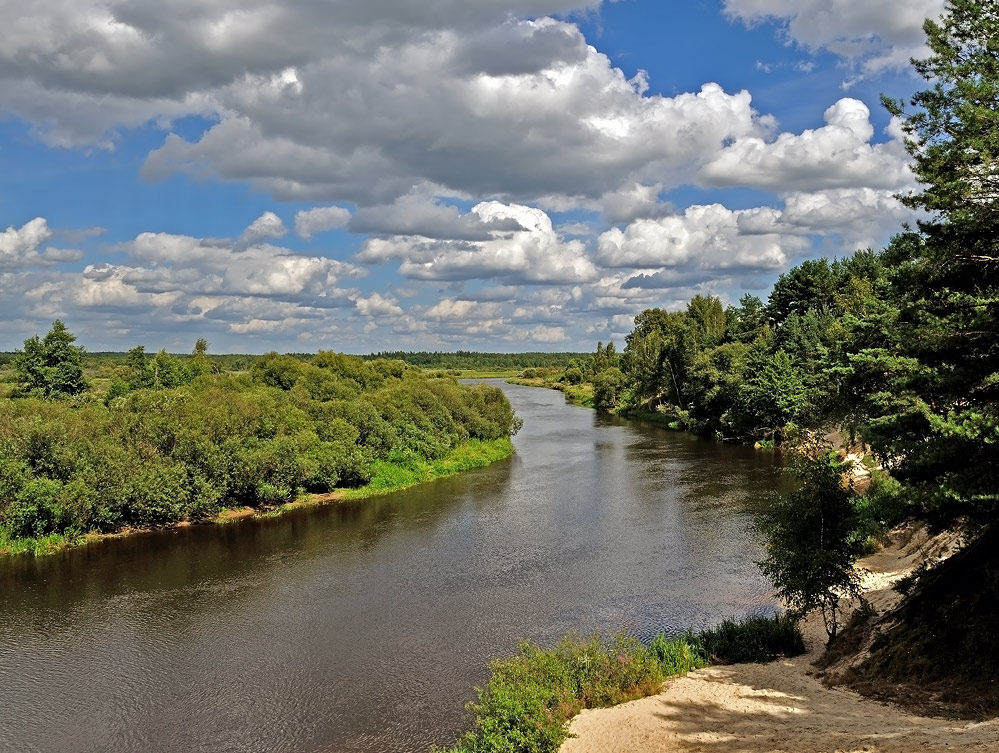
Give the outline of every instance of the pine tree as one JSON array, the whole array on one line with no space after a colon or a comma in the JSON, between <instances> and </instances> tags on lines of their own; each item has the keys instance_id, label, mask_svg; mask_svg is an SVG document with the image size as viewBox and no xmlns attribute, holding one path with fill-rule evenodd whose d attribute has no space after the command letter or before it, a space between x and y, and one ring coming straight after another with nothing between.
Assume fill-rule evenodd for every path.
<instances>
[{"instance_id":1,"label":"pine tree","mask_svg":"<svg viewBox=\"0 0 999 753\"><path fill-rule=\"evenodd\" d=\"M999 8L992 0L950 0L940 21L926 20L924 28L932 55L912 63L931 86L910 99L915 110L907 112L904 102L883 99L890 112L901 118L921 190L902 198L907 205L927 211L929 218L919 223L919 241L896 244L887 252L899 298L902 353L916 364L898 381L899 393L908 397L897 402L893 412L872 424L869 436L899 479L907 484L929 519L943 526L962 515L987 524L993 520L999 505L999 281Z\"/></svg>"}]
</instances>

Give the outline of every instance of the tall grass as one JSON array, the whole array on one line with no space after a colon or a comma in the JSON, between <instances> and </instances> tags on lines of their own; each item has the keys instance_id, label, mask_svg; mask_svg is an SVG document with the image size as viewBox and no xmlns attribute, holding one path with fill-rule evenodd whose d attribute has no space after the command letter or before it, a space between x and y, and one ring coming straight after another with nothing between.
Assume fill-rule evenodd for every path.
<instances>
[{"instance_id":1,"label":"tall grass","mask_svg":"<svg viewBox=\"0 0 999 753\"><path fill-rule=\"evenodd\" d=\"M491 662L492 675L484 688L477 688L477 700L468 704L471 726L454 747L439 753L555 753L568 736L568 721L583 709L611 706L658 692L664 681L717 661L768 661L778 656L804 652L803 640L795 622L787 616L769 618L749 618L741 622L725 621L718 628L670 639L661 633L647 646L630 637L618 636L613 641L569 635L549 650L524 641L515 656Z\"/></svg>"},{"instance_id":2,"label":"tall grass","mask_svg":"<svg viewBox=\"0 0 999 753\"><path fill-rule=\"evenodd\" d=\"M339 492L341 499L356 499L379 495L406 488L432 480L452 476L470 470L482 467L511 456L515 450L509 437L491 440L469 440L456 446L439 459L427 460L414 456L406 458L392 457L386 460L376 460L371 467L371 481L364 486L356 489L346 489Z\"/></svg>"},{"instance_id":3,"label":"tall grass","mask_svg":"<svg viewBox=\"0 0 999 753\"><path fill-rule=\"evenodd\" d=\"M792 656L804 653L805 648L802 634L796 622L791 616L785 614L772 617L750 617L740 621L726 620L716 627L702 631L697 637L704 655L717 663L764 663L781 656Z\"/></svg>"}]
</instances>

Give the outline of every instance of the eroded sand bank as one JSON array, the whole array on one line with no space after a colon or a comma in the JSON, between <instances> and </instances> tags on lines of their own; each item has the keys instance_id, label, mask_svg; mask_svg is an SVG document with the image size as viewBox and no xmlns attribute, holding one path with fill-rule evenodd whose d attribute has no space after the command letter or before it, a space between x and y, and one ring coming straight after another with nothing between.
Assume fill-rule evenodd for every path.
<instances>
[{"instance_id":1,"label":"eroded sand bank","mask_svg":"<svg viewBox=\"0 0 999 753\"><path fill-rule=\"evenodd\" d=\"M660 694L612 708L583 711L569 726L573 736L561 747L561 753L929 753L980 751L999 753L999 719L978 723L915 716L841 688L828 688L813 676L813 662L821 651L824 634L819 621L811 620L805 624L810 654L765 665L751 664L709 667L670 682ZM926 550L926 542L903 542L860 563L871 571L865 582L871 602L881 611L896 598L889 585L910 570ZM935 542L936 554L948 545Z\"/></svg>"}]
</instances>

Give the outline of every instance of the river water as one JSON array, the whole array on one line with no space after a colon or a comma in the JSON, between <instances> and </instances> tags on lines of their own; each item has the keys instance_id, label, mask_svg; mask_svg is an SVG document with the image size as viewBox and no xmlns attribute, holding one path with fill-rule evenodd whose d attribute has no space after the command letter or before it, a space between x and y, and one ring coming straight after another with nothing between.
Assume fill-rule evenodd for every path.
<instances>
[{"instance_id":1,"label":"river water","mask_svg":"<svg viewBox=\"0 0 999 753\"><path fill-rule=\"evenodd\" d=\"M467 474L373 500L299 511L276 519L180 529L103 543L46 558L0 560L0 752L331 752L420 751L452 743L463 725L463 705L488 677L487 660L514 652L520 638L550 644L568 631L630 634L641 638L714 624L723 617L774 611L770 588L753 563L762 554L745 504L779 484L777 462L769 455L597 414L565 403L560 392L501 384L524 423L513 458Z\"/></svg>"}]
</instances>

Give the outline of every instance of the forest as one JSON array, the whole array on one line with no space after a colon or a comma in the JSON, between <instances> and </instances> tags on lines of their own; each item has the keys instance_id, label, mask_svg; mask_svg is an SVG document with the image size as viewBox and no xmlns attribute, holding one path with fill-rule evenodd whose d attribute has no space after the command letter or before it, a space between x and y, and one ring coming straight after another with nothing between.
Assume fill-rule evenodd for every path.
<instances>
[{"instance_id":1,"label":"forest","mask_svg":"<svg viewBox=\"0 0 999 753\"><path fill-rule=\"evenodd\" d=\"M398 360L364 358L322 351L308 359L274 353L253 359L248 372L227 372L207 353L208 343L199 339L190 358L181 358L162 351L150 356L141 346L95 371L104 378L99 388L88 383L83 366L86 354L63 323L57 320L45 337L31 337L11 362L12 391L0 400L0 552L57 546L80 535L212 519L224 509L243 506L266 508L291 501L303 493L355 488L462 452L475 454L475 443L499 443L493 453L510 453L509 437L520 425L503 393L495 387L460 385L456 379L433 377Z\"/></svg>"}]
</instances>

